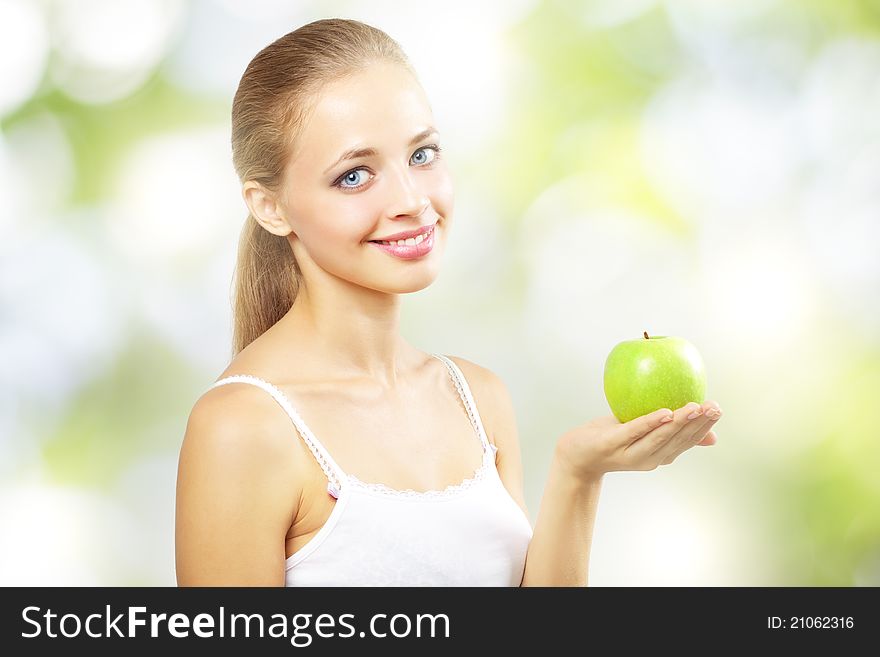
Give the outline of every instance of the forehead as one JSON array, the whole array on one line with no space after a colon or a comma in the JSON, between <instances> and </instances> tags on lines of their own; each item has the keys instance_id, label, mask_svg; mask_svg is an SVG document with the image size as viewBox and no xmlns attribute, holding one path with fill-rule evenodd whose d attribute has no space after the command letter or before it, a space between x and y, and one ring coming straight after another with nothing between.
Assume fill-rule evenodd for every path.
<instances>
[{"instance_id":1,"label":"forehead","mask_svg":"<svg viewBox=\"0 0 880 657\"><path fill-rule=\"evenodd\" d=\"M374 64L350 77L330 83L321 90L299 137L300 155L297 159L320 165L329 164L345 150L353 146L375 146L381 150L383 144L408 143L414 133L432 123L432 111L422 88L414 76L400 64Z\"/></svg>"}]
</instances>

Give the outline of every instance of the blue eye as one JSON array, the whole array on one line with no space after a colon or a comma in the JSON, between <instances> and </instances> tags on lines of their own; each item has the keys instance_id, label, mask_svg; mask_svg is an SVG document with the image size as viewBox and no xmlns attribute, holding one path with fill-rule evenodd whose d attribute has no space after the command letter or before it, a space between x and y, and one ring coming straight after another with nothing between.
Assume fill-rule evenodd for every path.
<instances>
[{"instance_id":1,"label":"blue eye","mask_svg":"<svg viewBox=\"0 0 880 657\"><path fill-rule=\"evenodd\" d=\"M354 188L362 186L366 182L358 183L359 174L366 172L366 169L361 168L350 171L345 174L339 179L339 185L343 187ZM347 182L352 184L342 184Z\"/></svg>"},{"instance_id":2,"label":"blue eye","mask_svg":"<svg viewBox=\"0 0 880 657\"><path fill-rule=\"evenodd\" d=\"M346 190L355 190L367 184L367 181L359 182L361 173L368 173L367 168L362 167L348 171L343 174L333 185ZM410 161L418 166L424 166L434 161L439 156L439 152L442 150L439 145L434 144L422 147L416 150ZM429 157L427 154L428 150L432 153ZM424 152L426 153L419 157Z\"/></svg>"},{"instance_id":3,"label":"blue eye","mask_svg":"<svg viewBox=\"0 0 880 657\"><path fill-rule=\"evenodd\" d=\"M430 151L432 154L430 159L416 163L421 165L429 163L435 159L440 150L439 146L433 145L429 146L426 146L419 149L412 155L414 159L419 153Z\"/></svg>"}]
</instances>

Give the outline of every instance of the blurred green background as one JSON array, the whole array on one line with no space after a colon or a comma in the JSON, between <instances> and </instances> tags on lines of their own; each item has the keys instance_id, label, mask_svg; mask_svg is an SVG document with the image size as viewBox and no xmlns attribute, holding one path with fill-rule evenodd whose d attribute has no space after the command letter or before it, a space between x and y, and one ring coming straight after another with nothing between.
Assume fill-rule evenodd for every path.
<instances>
[{"instance_id":1,"label":"blurred green background","mask_svg":"<svg viewBox=\"0 0 880 657\"><path fill-rule=\"evenodd\" d=\"M880 1L529 0L437 3L130 0L46 1L0 0L0 354L0 585L174 585L174 493L178 452L190 407L225 368L231 352L230 286L239 229L246 213L229 155L229 114L239 76L258 49L308 21L335 15L364 20L390 33L410 55L428 92L456 184L456 217L440 278L404 302L403 334L423 350L459 355L495 370L510 387L519 420L529 510L535 520L554 441L563 431L609 411L601 387L604 358L616 342L649 334L685 336L701 350L708 370L708 396L724 408L716 447L692 449L672 465L647 473L613 473L605 478L593 546L590 582L595 585L876 586L880 584L880 437L874 421L880 378Z\"/></svg>"}]
</instances>

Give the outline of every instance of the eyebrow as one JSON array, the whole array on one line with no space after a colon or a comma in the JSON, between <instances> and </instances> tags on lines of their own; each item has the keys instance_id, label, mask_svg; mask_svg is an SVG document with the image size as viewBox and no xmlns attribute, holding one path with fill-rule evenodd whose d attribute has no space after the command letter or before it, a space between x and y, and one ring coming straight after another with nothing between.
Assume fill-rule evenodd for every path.
<instances>
[{"instance_id":1,"label":"eyebrow","mask_svg":"<svg viewBox=\"0 0 880 657\"><path fill-rule=\"evenodd\" d=\"M347 160L356 159L364 157L374 156L378 153L375 148L367 147L365 148L353 148L346 151L331 165L324 171L324 175L328 173L335 167L342 162ZM409 144L410 147L425 139L438 131L434 127L429 127L413 137Z\"/></svg>"}]
</instances>

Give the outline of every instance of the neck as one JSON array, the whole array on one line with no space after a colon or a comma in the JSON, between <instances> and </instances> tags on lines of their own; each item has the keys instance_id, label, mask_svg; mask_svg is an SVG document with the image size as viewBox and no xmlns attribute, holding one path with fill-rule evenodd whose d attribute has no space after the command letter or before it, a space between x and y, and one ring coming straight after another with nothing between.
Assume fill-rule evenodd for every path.
<instances>
[{"instance_id":1,"label":"neck","mask_svg":"<svg viewBox=\"0 0 880 657\"><path fill-rule=\"evenodd\" d=\"M355 298L339 299L309 295L303 286L293 306L275 327L282 344L297 344L297 354L308 354L305 358L335 379L346 380L367 380L393 390L419 362L419 353L399 335L400 309L400 295L368 291L361 287Z\"/></svg>"}]
</instances>

